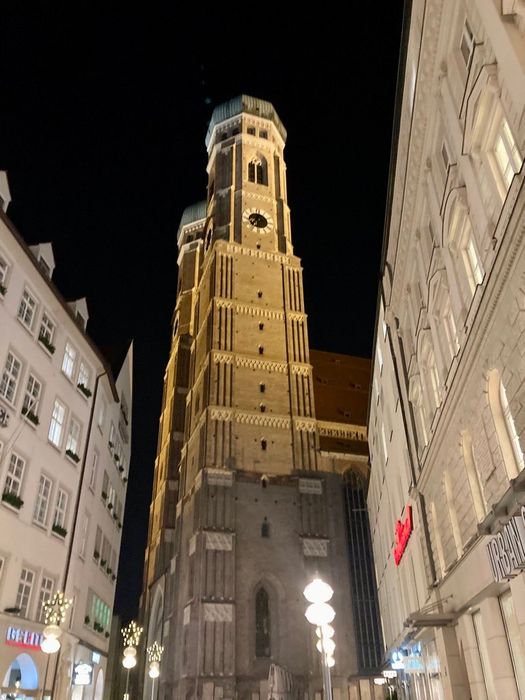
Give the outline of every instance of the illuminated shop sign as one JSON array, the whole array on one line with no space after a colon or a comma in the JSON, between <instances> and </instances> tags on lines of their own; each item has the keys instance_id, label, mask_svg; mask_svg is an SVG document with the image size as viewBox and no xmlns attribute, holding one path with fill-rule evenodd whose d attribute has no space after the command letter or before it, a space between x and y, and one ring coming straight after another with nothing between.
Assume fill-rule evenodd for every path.
<instances>
[{"instance_id":1,"label":"illuminated shop sign","mask_svg":"<svg viewBox=\"0 0 525 700\"><path fill-rule=\"evenodd\" d=\"M43 641L42 635L38 632L32 631L10 626L7 628L6 639L6 644L8 645L31 649L40 649L41 642Z\"/></svg>"},{"instance_id":2,"label":"illuminated shop sign","mask_svg":"<svg viewBox=\"0 0 525 700\"><path fill-rule=\"evenodd\" d=\"M525 506L522 506L519 515L513 516L504 526L501 532L497 534L488 542L487 547L488 554L493 574L495 581L501 581L508 580L519 574L525 567Z\"/></svg>"},{"instance_id":3,"label":"illuminated shop sign","mask_svg":"<svg viewBox=\"0 0 525 700\"><path fill-rule=\"evenodd\" d=\"M93 665L83 662L75 665L73 671L73 685L78 686L83 686L90 685L92 681Z\"/></svg>"},{"instance_id":4,"label":"illuminated shop sign","mask_svg":"<svg viewBox=\"0 0 525 700\"><path fill-rule=\"evenodd\" d=\"M404 521L402 522L398 520L395 527L395 545L393 551L394 558L396 566L398 566L400 562L413 529L412 518L412 508L408 504L406 507L406 516Z\"/></svg>"}]
</instances>

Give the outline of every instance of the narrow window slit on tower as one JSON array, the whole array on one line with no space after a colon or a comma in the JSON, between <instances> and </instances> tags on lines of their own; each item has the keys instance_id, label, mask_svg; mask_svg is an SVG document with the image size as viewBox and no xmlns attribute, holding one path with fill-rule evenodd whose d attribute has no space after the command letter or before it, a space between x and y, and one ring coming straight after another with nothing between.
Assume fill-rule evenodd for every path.
<instances>
[{"instance_id":1,"label":"narrow window slit on tower","mask_svg":"<svg viewBox=\"0 0 525 700\"><path fill-rule=\"evenodd\" d=\"M267 520L267 518L265 515L263 523L261 525L261 537L265 538L269 538L270 534L270 525ZM263 482L263 488L266 488L266 482Z\"/></svg>"},{"instance_id":2,"label":"narrow window slit on tower","mask_svg":"<svg viewBox=\"0 0 525 700\"><path fill-rule=\"evenodd\" d=\"M259 353L261 355L263 355L264 351L264 347L261 345L259 345L259 349L258 347Z\"/></svg>"},{"instance_id":3,"label":"narrow window slit on tower","mask_svg":"<svg viewBox=\"0 0 525 700\"><path fill-rule=\"evenodd\" d=\"M265 388L266 388L264 383L260 383L259 388L260 386L260 392L263 393L265 392Z\"/></svg>"},{"instance_id":4,"label":"narrow window slit on tower","mask_svg":"<svg viewBox=\"0 0 525 700\"><path fill-rule=\"evenodd\" d=\"M262 450L266 450L267 448L267 443L266 439L261 439L261 448Z\"/></svg>"},{"instance_id":5,"label":"narrow window slit on tower","mask_svg":"<svg viewBox=\"0 0 525 700\"><path fill-rule=\"evenodd\" d=\"M263 414L265 412L266 408L265 404L262 404L261 402L260 406L260 410Z\"/></svg>"},{"instance_id":6,"label":"narrow window slit on tower","mask_svg":"<svg viewBox=\"0 0 525 700\"><path fill-rule=\"evenodd\" d=\"M259 299L260 298L261 298L263 294L264 293L260 290L258 290L257 294Z\"/></svg>"},{"instance_id":7,"label":"narrow window slit on tower","mask_svg":"<svg viewBox=\"0 0 525 700\"><path fill-rule=\"evenodd\" d=\"M265 323L261 322L259 324L259 330L263 330L264 328L264 324Z\"/></svg>"}]
</instances>

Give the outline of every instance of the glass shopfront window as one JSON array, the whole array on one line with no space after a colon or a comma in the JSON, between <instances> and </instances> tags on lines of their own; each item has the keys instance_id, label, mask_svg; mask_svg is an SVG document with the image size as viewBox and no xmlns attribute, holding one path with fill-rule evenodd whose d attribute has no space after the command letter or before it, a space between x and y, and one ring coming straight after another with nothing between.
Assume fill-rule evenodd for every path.
<instances>
[{"instance_id":1,"label":"glass shopfront window","mask_svg":"<svg viewBox=\"0 0 525 700\"><path fill-rule=\"evenodd\" d=\"M485 686L489 700L496 700L497 698L495 691L494 678L492 672L485 634L483 628L482 619L480 611L476 611L472 616L481 662Z\"/></svg>"},{"instance_id":2,"label":"glass shopfront window","mask_svg":"<svg viewBox=\"0 0 525 700\"><path fill-rule=\"evenodd\" d=\"M521 638L520 631L515 612L513 598L510 590L498 598L500 605L508 644L510 650L516 683L518 687L520 699L525 700L525 655Z\"/></svg>"}]
</instances>

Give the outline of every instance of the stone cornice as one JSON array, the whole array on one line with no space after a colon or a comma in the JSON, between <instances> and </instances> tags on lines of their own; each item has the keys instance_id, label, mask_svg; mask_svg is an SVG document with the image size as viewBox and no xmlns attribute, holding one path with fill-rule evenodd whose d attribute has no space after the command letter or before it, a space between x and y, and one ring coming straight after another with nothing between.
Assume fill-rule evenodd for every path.
<instances>
[{"instance_id":1,"label":"stone cornice","mask_svg":"<svg viewBox=\"0 0 525 700\"><path fill-rule=\"evenodd\" d=\"M355 425L336 422L318 421L319 436L326 437L367 442L367 431L366 426Z\"/></svg>"},{"instance_id":2,"label":"stone cornice","mask_svg":"<svg viewBox=\"0 0 525 700\"><path fill-rule=\"evenodd\" d=\"M425 146L427 135L427 124L433 117L435 110L430 109L430 101L434 99L435 89L435 77L440 68L435 62L440 34L440 28L443 0L427 0L426 4L413 109L411 114L404 103L402 122L399 134L393 197L392 202L387 260L394 273L391 296L387 301L387 306L395 303L402 290L403 279L399 272L403 270L403 266L396 270L396 259L405 260L412 241L413 221L420 192L420 188L424 186L421 174L424 167ZM416 40L419 29L415 25L409 41ZM405 74L405 86L408 78Z\"/></svg>"}]
</instances>

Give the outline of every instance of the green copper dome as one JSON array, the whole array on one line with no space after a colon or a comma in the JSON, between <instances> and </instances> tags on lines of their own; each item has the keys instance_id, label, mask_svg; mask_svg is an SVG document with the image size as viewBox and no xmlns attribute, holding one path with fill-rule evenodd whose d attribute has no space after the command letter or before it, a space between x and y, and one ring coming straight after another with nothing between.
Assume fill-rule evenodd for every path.
<instances>
[{"instance_id":1,"label":"green copper dome","mask_svg":"<svg viewBox=\"0 0 525 700\"><path fill-rule=\"evenodd\" d=\"M239 114L244 113L255 115L272 121L276 127L283 139L286 140L286 131L275 109L271 103L257 98L246 95L240 95L216 107L213 112L208 129L206 137L206 146L208 147L214 127L218 124Z\"/></svg>"},{"instance_id":2,"label":"green copper dome","mask_svg":"<svg viewBox=\"0 0 525 700\"><path fill-rule=\"evenodd\" d=\"M186 207L182 215L177 234L177 240L183 227L206 218L206 208L207 204L205 200Z\"/></svg>"}]
</instances>

